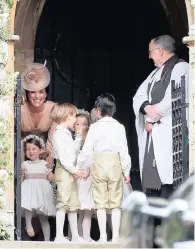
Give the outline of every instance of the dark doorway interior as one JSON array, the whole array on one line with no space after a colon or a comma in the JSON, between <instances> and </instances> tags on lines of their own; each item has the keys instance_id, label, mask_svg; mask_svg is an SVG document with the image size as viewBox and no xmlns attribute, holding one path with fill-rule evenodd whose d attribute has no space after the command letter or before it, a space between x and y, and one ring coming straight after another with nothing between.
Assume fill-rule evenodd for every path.
<instances>
[{"instance_id":1,"label":"dark doorway interior","mask_svg":"<svg viewBox=\"0 0 195 249\"><path fill-rule=\"evenodd\" d=\"M57 102L72 102L79 108L92 109L95 98L101 93L106 92L110 92L116 97L117 105L117 109L116 118L125 125L127 134L130 152L132 159L132 184L135 189L140 189L138 166L138 157L136 135L134 123L134 114L132 108L132 98L141 82L142 82L153 68L152 62L148 60L148 43L151 38L164 34L171 34L167 18L160 2L156 0L126 1L81 1L47 0L38 26L35 45L35 61L43 62L46 58L52 75L51 89L49 98ZM183 54L187 56L187 51Z\"/></svg>"}]
</instances>

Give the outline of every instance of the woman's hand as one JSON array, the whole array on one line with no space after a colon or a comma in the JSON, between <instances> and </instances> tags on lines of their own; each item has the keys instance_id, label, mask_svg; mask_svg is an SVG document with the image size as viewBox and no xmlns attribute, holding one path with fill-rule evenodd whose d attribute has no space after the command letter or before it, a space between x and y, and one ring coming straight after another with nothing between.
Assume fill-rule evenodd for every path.
<instances>
[{"instance_id":1,"label":"woman's hand","mask_svg":"<svg viewBox=\"0 0 195 249\"><path fill-rule=\"evenodd\" d=\"M51 181L55 181L55 176L51 171L48 175L48 180Z\"/></svg>"},{"instance_id":2,"label":"woman's hand","mask_svg":"<svg viewBox=\"0 0 195 249\"><path fill-rule=\"evenodd\" d=\"M54 160L52 156L48 156L46 159L47 165L46 163L46 167L50 169L53 168L54 164Z\"/></svg>"}]
</instances>

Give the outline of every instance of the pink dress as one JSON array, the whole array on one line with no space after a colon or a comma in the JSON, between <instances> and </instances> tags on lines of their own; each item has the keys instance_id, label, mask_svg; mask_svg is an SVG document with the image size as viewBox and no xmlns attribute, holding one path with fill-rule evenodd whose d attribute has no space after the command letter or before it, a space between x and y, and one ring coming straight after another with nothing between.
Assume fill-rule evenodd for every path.
<instances>
[{"instance_id":1,"label":"pink dress","mask_svg":"<svg viewBox=\"0 0 195 249\"><path fill-rule=\"evenodd\" d=\"M39 121L36 125L35 122L32 116L30 109L30 105L26 100L23 105L21 107L21 133L22 139L26 136L31 134L35 134L36 135L41 136L46 143L47 152L49 153L48 158L51 163L51 167L53 164L53 156L52 139L52 135L55 129L56 125L57 124L53 123L50 117L50 113L55 103L51 101L46 101L44 104L45 107L43 112L40 117ZM56 196L56 186L54 182L50 182L53 188L54 193ZM24 161L24 153L22 149L21 154L21 161Z\"/></svg>"},{"instance_id":2,"label":"pink dress","mask_svg":"<svg viewBox=\"0 0 195 249\"><path fill-rule=\"evenodd\" d=\"M23 138L28 135L33 134L41 136L47 144L47 149L50 155L52 153L51 136L52 132L55 128L56 124L53 124L51 119L50 116L51 109L52 109L55 103L50 101L46 101L48 102L44 103L45 107L45 109L41 115L39 121L36 125L34 120L33 122L33 118L29 108L29 104L28 102L24 102L24 105L21 106L21 126L22 138ZM24 155L21 156L24 158ZM49 131L50 129L50 133Z\"/></svg>"},{"instance_id":3,"label":"pink dress","mask_svg":"<svg viewBox=\"0 0 195 249\"><path fill-rule=\"evenodd\" d=\"M25 104L21 106L21 123L22 137L26 136L30 134L33 134L42 135L46 140L47 136L47 135L52 123L50 116L51 109L52 109L55 103L50 101L46 101L48 102L44 103L45 107L45 109L41 116L40 120L39 120L38 124L34 124L36 123L34 122L29 108L29 103L27 102L23 103Z\"/></svg>"}]
</instances>

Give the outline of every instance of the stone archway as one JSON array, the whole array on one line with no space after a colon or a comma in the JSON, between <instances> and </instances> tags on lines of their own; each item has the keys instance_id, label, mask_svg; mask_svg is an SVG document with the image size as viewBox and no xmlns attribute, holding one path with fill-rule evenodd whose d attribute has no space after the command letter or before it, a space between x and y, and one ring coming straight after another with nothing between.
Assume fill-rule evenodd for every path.
<instances>
[{"instance_id":1,"label":"stone archway","mask_svg":"<svg viewBox=\"0 0 195 249\"><path fill-rule=\"evenodd\" d=\"M20 0L17 4L15 15L15 34L20 35L20 42L15 44L15 71L22 72L28 63L32 62L34 59L34 46L37 27L41 16L44 5L47 0ZM160 0L168 19L173 35L177 42L183 41L190 46L189 52L191 65L194 65L195 57L194 51L195 29L195 15L194 17L195 1L193 0ZM193 135L190 135L190 172L194 168L192 164L195 160L195 143L193 139L195 136L195 127L193 124L194 116L195 96L194 98L195 90L193 86L195 77L194 67L190 66L190 86L191 90L190 103L190 133ZM182 38L188 34L189 29L189 37Z\"/></svg>"},{"instance_id":2,"label":"stone archway","mask_svg":"<svg viewBox=\"0 0 195 249\"><path fill-rule=\"evenodd\" d=\"M186 5L184 0L174 1L164 0L160 0L160 1L167 16L174 38L178 41L182 40L182 39L185 33L186 35L188 31L188 20L187 16ZM177 28L180 27L179 29Z\"/></svg>"},{"instance_id":3,"label":"stone archway","mask_svg":"<svg viewBox=\"0 0 195 249\"><path fill-rule=\"evenodd\" d=\"M20 37L20 42L16 44L15 45L15 70L19 72L23 71L25 67L28 63L32 62L34 57L34 44L36 33L38 23L46 0L20 0L17 4L17 6L15 16L15 33L19 35Z\"/></svg>"},{"instance_id":4,"label":"stone archway","mask_svg":"<svg viewBox=\"0 0 195 249\"><path fill-rule=\"evenodd\" d=\"M15 71L22 72L26 66L29 62L33 61L34 57L34 46L37 27L41 16L44 5L47 0L20 0L17 4L16 11L12 13L12 19L15 14L15 34L20 35L20 42L15 44ZM195 2L194 0L160 0L168 19L173 35L177 41L181 42L182 40L190 46L190 61L191 65L193 65L195 58L194 52L195 28L194 26L195 20L194 14ZM195 161L195 143L192 138L195 137L195 126L193 125L194 113L195 100L194 95L194 89L192 86L195 78L194 67L191 66L190 69L191 89L190 104L191 120L190 131L192 134L190 137L190 154L191 162ZM188 32L189 29L189 37L184 37Z\"/></svg>"},{"instance_id":5,"label":"stone archway","mask_svg":"<svg viewBox=\"0 0 195 249\"><path fill-rule=\"evenodd\" d=\"M37 27L43 10L44 5L47 0L20 0L17 4L16 14L15 15L15 33L20 36L20 42L15 45L15 70L21 73L29 62L33 61L34 57L34 45ZM183 37L187 34L188 30L188 25L187 14L184 0L175 1L161 0L160 1L169 21L173 36L177 41L181 41ZM176 27L180 27L179 29Z\"/></svg>"}]
</instances>

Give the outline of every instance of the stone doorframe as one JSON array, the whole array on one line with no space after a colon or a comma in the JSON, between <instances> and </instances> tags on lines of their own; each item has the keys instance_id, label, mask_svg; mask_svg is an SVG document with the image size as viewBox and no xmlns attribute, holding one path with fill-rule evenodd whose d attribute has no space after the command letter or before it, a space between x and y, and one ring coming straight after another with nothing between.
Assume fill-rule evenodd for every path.
<instances>
[{"instance_id":1,"label":"stone doorframe","mask_svg":"<svg viewBox=\"0 0 195 249\"><path fill-rule=\"evenodd\" d=\"M193 125L194 120L193 113L195 116L195 99L194 95L195 91L195 87L192 87L193 83L195 85L195 63L194 65L195 57L195 50L194 46L195 34L195 15L194 10L195 0L160 0L163 8L167 16L173 35L177 43L182 41L189 47L190 61L190 87L191 91L190 104L190 135L192 132L193 136L190 136L190 154L191 162L195 162L195 141L191 138L195 137L195 125ZM24 71L28 64L34 61L34 51L36 31L46 0L19 0L17 4L15 15L15 34L20 37L20 42L15 44L15 71L20 72ZM190 162L190 172L194 167ZM188 34L189 32L189 36L183 37Z\"/></svg>"},{"instance_id":2,"label":"stone doorframe","mask_svg":"<svg viewBox=\"0 0 195 249\"><path fill-rule=\"evenodd\" d=\"M183 43L187 45L189 49L189 63L190 67L189 84L189 173L193 172L195 168L194 166L195 162L195 0L185 0L186 7L187 11L188 21L188 28L189 26L188 36L184 37L183 39Z\"/></svg>"},{"instance_id":3,"label":"stone doorframe","mask_svg":"<svg viewBox=\"0 0 195 249\"><path fill-rule=\"evenodd\" d=\"M12 39L7 39L7 45L5 44L4 48L8 47L6 53L9 53L9 59L6 66L0 67L1 71L1 76L4 76L4 72L16 71L21 72L25 68L27 64L33 60L35 36L38 23L46 0L8 0L14 3L10 13L10 31L20 36L20 42L14 44L13 40L15 36L12 35ZM163 6L169 19L173 34L177 41L181 41L183 37L183 42L189 47L190 69L190 99L189 103L190 115L189 137L190 141L189 145L190 147L190 173L194 169L195 155L195 79L195 0L179 0L175 1L165 0L160 0ZM9 150L10 158L10 165L13 170L14 160L14 152L13 148L14 140L13 129L14 131L13 114L14 112L6 114L9 120L11 125L9 129L10 134L11 146ZM9 186L7 198L8 204L6 208L7 212L12 213L12 220L14 216L14 207L13 182L11 182ZM9 95L9 104L13 112L13 110L13 95ZM15 70L14 67L13 52L15 48ZM186 19L185 5L186 4L188 25ZM188 36L184 37L188 32ZM3 64L0 60L0 65ZM13 30L15 25L15 31Z\"/></svg>"},{"instance_id":4,"label":"stone doorframe","mask_svg":"<svg viewBox=\"0 0 195 249\"><path fill-rule=\"evenodd\" d=\"M190 154L190 172L194 169L193 162L195 162L195 123L194 125L195 117L195 42L195 0L160 0L169 21L170 26L172 30L172 33L178 43L182 41L189 47L190 67L190 122L189 120L190 125L189 130L190 134L189 138ZM15 15L15 34L19 35L20 39L20 42L15 44L15 71L21 72L25 69L28 64L34 60L34 53L35 37L38 24L40 18L43 10L44 5L47 0L19 0L17 4ZM183 37L188 34L189 36Z\"/></svg>"}]
</instances>

